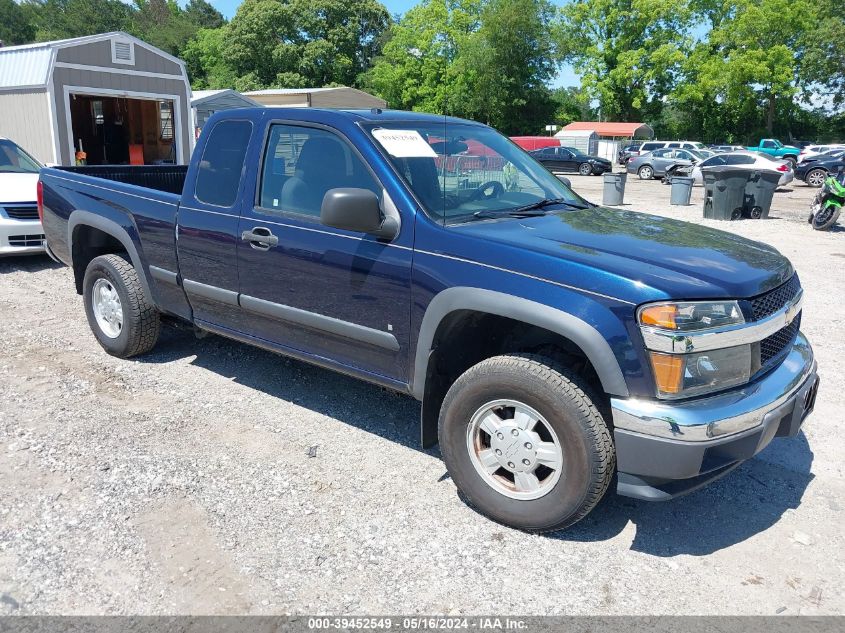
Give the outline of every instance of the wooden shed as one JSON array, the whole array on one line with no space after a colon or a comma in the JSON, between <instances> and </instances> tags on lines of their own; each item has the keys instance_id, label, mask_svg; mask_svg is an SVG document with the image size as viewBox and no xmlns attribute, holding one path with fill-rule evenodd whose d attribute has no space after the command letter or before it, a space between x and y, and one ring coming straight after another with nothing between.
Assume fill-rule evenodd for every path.
<instances>
[{"instance_id":1,"label":"wooden shed","mask_svg":"<svg viewBox=\"0 0 845 633\"><path fill-rule=\"evenodd\" d=\"M85 152L87 164L130 164L185 163L189 158L194 139L190 126L190 89L184 62L122 31L79 38L0 48L0 136L11 138L43 162L65 165L73 165L78 151Z\"/></svg>"}]
</instances>

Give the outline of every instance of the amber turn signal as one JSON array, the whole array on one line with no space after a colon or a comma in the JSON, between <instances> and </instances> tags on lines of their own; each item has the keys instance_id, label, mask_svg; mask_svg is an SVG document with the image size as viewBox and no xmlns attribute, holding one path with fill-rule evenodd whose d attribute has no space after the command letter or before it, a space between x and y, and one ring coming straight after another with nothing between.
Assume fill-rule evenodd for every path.
<instances>
[{"instance_id":1,"label":"amber turn signal","mask_svg":"<svg viewBox=\"0 0 845 633\"><path fill-rule=\"evenodd\" d=\"M668 329L676 329L676 316L678 312L677 306L672 304L660 304L643 308L640 312L639 316L641 325L648 325Z\"/></svg>"},{"instance_id":2,"label":"amber turn signal","mask_svg":"<svg viewBox=\"0 0 845 633\"><path fill-rule=\"evenodd\" d=\"M656 384L660 392L666 394L676 394L681 391L685 360L683 356L666 354L655 352L650 352L650 356Z\"/></svg>"}]
</instances>

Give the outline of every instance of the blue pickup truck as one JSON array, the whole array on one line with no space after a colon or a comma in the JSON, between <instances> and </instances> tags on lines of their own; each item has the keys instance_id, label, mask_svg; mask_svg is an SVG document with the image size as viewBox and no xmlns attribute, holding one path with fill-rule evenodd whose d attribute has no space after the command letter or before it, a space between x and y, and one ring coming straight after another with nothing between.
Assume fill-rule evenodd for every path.
<instances>
[{"instance_id":1,"label":"blue pickup truck","mask_svg":"<svg viewBox=\"0 0 845 633\"><path fill-rule=\"evenodd\" d=\"M617 493L646 500L670 499L720 477L763 449L776 436L795 436L815 402L818 379L812 348L799 330L803 290L790 262L769 246L726 233L668 219L596 206L583 199L505 137L477 122L407 112L261 108L218 113L206 124L189 166L43 168L39 183L39 205L50 255L71 268L92 331L106 352L121 358L146 353L155 345L163 319L179 319L197 328L336 370L420 399L423 446L438 444L453 481L475 508L499 522L534 532L565 528L587 515L614 482Z\"/></svg>"}]
</instances>

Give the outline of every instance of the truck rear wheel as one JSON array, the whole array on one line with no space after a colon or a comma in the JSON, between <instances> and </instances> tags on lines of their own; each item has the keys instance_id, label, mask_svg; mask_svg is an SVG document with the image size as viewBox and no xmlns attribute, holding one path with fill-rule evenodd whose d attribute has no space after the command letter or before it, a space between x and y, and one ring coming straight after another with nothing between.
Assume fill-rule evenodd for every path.
<instances>
[{"instance_id":1,"label":"truck rear wheel","mask_svg":"<svg viewBox=\"0 0 845 633\"><path fill-rule=\"evenodd\" d=\"M439 421L439 440L444 460L452 478L469 503L482 513L501 523L524 530L542 532L565 528L585 517L601 499L607 490L615 468L615 451L608 427L580 379L547 357L526 354L492 357L470 368L450 387L442 406Z\"/></svg>"},{"instance_id":2,"label":"truck rear wheel","mask_svg":"<svg viewBox=\"0 0 845 633\"><path fill-rule=\"evenodd\" d=\"M136 270L125 256L117 253L95 257L87 267L83 282L83 295L86 313L90 327L101 346L111 355L126 358L147 352L155 346L160 330L160 314L145 294Z\"/></svg>"}]
</instances>

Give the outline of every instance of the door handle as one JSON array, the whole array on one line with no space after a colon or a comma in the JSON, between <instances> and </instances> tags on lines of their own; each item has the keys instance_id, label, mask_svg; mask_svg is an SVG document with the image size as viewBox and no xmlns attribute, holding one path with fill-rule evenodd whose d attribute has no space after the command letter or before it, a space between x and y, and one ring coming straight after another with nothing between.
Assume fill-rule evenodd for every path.
<instances>
[{"instance_id":1,"label":"door handle","mask_svg":"<svg viewBox=\"0 0 845 633\"><path fill-rule=\"evenodd\" d=\"M264 227L256 227L249 231L243 231L241 236L242 240L249 242L251 247L257 250L267 250L278 245L278 238L268 229Z\"/></svg>"}]
</instances>

